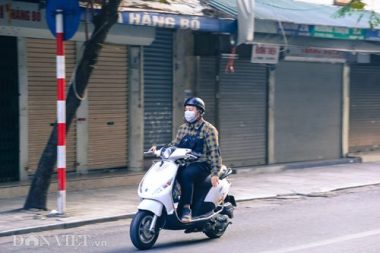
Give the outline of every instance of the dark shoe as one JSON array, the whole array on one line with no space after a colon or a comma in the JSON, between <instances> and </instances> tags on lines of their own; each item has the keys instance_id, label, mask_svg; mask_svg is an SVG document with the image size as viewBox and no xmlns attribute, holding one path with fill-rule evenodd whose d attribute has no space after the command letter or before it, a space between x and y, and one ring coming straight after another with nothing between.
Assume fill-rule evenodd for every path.
<instances>
[{"instance_id":1,"label":"dark shoe","mask_svg":"<svg viewBox=\"0 0 380 253\"><path fill-rule=\"evenodd\" d=\"M191 209L189 208L183 208L181 221L185 223L191 222L192 215L191 214Z\"/></svg>"}]
</instances>

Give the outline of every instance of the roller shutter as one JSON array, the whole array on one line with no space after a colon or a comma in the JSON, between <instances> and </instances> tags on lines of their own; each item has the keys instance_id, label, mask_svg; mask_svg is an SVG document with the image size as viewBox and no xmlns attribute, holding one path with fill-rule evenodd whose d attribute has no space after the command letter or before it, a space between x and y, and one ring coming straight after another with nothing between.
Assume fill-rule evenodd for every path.
<instances>
[{"instance_id":1,"label":"roller shutter","mask_svg":"<svg viewBox=\"0 0 380 253\"><path fill-rule=\"evenodd\" d=\"M219 117L220 124L219 126L222 156L224 164L235 166L247 166L266 163L267 151L267 69L265 66L251 63L247 60L235 60L235 73L226 73L223 71L220 74L220 94ZM220 69L224 70L227 61L222 59Z\"/></svg>"},{"instance_id":2,"label":"roller shutter","mask_svg":"<svg viewBox=\"0 0 380 253\"><path fill-rule=\"evenodd\" d=\"M173 84L173 32L169 30L157 30L156 34L156 38L150 46L144 47L144 148L145 150L153 144L166 144L171 142L172 138Z\"/></svg>"},{"instance_id":3,"label":"roller shutter","mask_svg":"<svg viewBox=\"0 0 380 253\"><path fill-rule=\"evenodd\" d=\"M350 152L354 152L367 151L379 149L380 145L380 66L360 65L354 65L351 67L350 86L350 123L349 140Z\"/></svg>"},{"instance_id":4,"label":"roller shutter","mask_svg":"<svg viewBox=\"0 0 380 253\"><path fill-rule=\"evenodd\" d=\"M104 45L90 79L88 90L88 106L89 110L88 129L89 133L88 154L88 165L89 169L97 169L123 167L127 166L127 97L127 64L128 60L127 55L127 47L122 45Z\"/></svg>"},{"instance_id":5,"label":"roller shutter","mask_svg":"<svg viewBox=\"0 0 380 253\"><path fill-rule=\"evenodd\" d=\"M198 57L197 62L197 83L196 94L204 100L206 104L206 111L204 119L216 126L216 65L216 59L213 57Z\"/></svg>"},{"instance_id":6,"label":"roller shutter","mask_svg":"<svg viewBox=\"0 0 380 253\"><path fill-rule=\"evenodd\" d=\"M40 157L47 142L53 127L56 120L56 45L55 40L43 39L37 39L27 38L27 49L28 89L29 117L29 139L28 143L29 161L28 163L29 173L34 173ZM74 119L67 135L66 151L67 159L67 170L71 171L75 170L76 162L76 123ZM75 42L65 42L66 68L66 77L69 79L75 66L76 56Z\"/></svg>"},{"instance_id":7,"label":"roller shutter","mask_svg":"<svg viewBox=\"0 0 380 253\"><path fill-rule=\"evenodd\" d=\"M274 138L274 158L276 163L287 162L336 159L341 157L341 130L342 108L342 64L294 62L282 62L276 66L275 87Z\"/></svg>"}]
</instances>

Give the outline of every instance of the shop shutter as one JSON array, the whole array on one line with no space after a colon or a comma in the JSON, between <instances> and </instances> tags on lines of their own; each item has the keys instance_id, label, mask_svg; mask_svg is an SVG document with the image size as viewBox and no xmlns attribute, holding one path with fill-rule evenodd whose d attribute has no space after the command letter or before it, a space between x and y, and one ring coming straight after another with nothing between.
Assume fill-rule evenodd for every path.
<instances>
[{"instance_id":1,"label":"shop shutter","mask_svg":"<svg viewBox=\"0 0 380 253\"><path fill-rule=\"evenodd\" d=\"M197 62L197 80L196 95L200 97L205 101L206 105L206 112L204 117L206 121L210 122L214 125L216 125L216 61L215 57L198 57Z\"/></svg>"},{"instance_id":2,"label":"shop shutter","mask_svg":"<svg viewBox=\"0 0 380 253\"><path fill-rule=\"evenodd\" d=\"M148 149L153 144L166 144L170 143L172 139L173 83L173 32L170 30L156 30L156 37L151 46L144 47L144 150Z\"/></svg>"},{"instance_id":3,"label":"shop shutter","mask_svg":"<svg viewBox=\"0 0 380 253\"><path fill-rule=\"evenodd\" d=\"M29 139L28 143L29 159L28 165L29 173L34 173L41 155L50 135L56 119L56 44L55 40L43 39L37 39L27 38L27 49L28 89L29 117ZM67 170L71 171L75 170L76 164L76 120L74 119L67 134L66 153ZM67 40L65 43L66 69L66 78L69 79L75 66L76 54L75 43Z\"/></svg>"},{"instance_id":4,"label":"shop shutter","mask_svg":"<svg viewBox=\"0 0 380 253\"><path fill-rule=\"evenodd\" d=\"M341 157L342 88L342 64L317 63L299 62L282 62L276 66L275 74L274 143L274 158L276 163L287 162L337 159Z\"/></svg>"},{"instance_id":5,"label":"shop shutter","mask_svg":"<svg viewBox=\"0 0 380 253\"><path fill-rule=\"evenodd\" d=\"M267 72L267 68L263 65L253 64L248 60L235 60L235 73L225 73L226 60L222 60L220 68L221 69L220 78L220 104L219 108L220 126L219 126L221 145L221 150L224 164L235 166L247 166L261 164L265 164L267 155Z\"/></svg>"},{"instance_id":6,"label":"shop shutter","mask_svg":"<svg viewBox=\"0 0 380 253\"><path fill-rule=\"evenodd\" d=\"M349 148L350 152L369 151L379 149L380 145L380 66L360 65L354 65L351 67L350 86L350 107Z\"/></svg>"},{"instance_id":7,"label":"shop shutter","mask_svg":"<svg viewBox=\"0 0 380 253\"><path fill-rule=\"evenodd\" d=\"M127 167L127 135L127 106L128 102L127 83L127 64L128 60L127 55L127 46L123 45L113 45L105 44L103 47L90 79L88 87L88 108L89 112L88 127L89 136L88 151L88 170L95 169Z\"/></svg>"}]
</instances>

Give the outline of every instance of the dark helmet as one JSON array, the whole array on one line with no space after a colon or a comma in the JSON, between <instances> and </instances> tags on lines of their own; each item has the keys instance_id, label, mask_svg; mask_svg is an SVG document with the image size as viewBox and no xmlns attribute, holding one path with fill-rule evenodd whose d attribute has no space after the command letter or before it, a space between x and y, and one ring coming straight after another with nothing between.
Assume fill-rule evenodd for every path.
<instances>
[{"instance_id":1,"label":"dark helmet","mask_svg":"<svg viewBox=\"0 0 380 253\"><path fill-rule=\"evenodd\" d=\"M186 99L184 103L184 106L190 105L191 106L196 106L198 108L204 113L206 108L205 109L205 104L203 100L201 98L197 97L191 97L187 99Z\"/></svg>"}]
</instances>

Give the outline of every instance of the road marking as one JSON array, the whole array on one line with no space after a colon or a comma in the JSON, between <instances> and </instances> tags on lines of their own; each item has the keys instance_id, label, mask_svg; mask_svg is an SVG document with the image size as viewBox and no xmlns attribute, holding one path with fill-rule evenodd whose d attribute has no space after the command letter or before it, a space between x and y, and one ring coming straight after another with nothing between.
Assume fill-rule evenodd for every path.
<instances>
[{"instance_id":1,"label":"road marking","mask_svg":"<svg viewBox=\"0 0 380 253\"><path fill-rule=\"evenodd\" d=\"M380 229L376 230L373 230L365 232L353 234L348 235L334 238L317 242L313 243L306 244L277 250L260 252L261 253L286 253L298 251L318 247L334 244L352 240L357 239L368 237L376 235L380 235Z\"/></svg>"}]
</instances>

